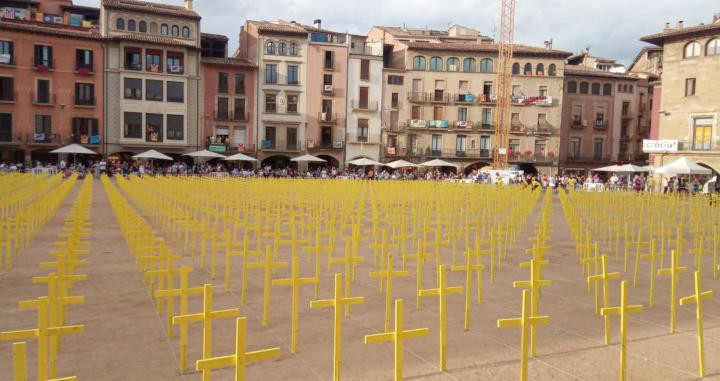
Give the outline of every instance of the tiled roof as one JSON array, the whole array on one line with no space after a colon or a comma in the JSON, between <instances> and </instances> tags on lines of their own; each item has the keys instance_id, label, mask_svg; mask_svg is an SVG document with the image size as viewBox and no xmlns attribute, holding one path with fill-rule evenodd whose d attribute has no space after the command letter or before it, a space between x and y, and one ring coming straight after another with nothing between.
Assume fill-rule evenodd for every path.
<instances>
[{"instance_id":1,"label":"tiled roof","mask_svg":"<svg viewBox=\"0 0 720 381\"><path fill-rule=\"evenodd\" d=\"M134 0L102 0L102 6L109 8L117 9L162 15L196 19L200 19L200 16L194 11L181 6L176 6L158 3Z\"/></svg>"},{"instance_id":2,"label":"tiled roof","mask_svg":"<svg viewBox=\"0 0 720 381\"><path fill-rule=\"evenodd\" d=\"M124 34L105 38L108 40L123 41L127 41L144 42L165 45L174 46L178 46L190 48L197 48L194 42L186 40L163 36L150 35L146 34Z\"/></svg>"},{"instance_id":3,"label":"tiled roof","mask_svg":"<svg viewBox=\"0 0 720 381\"><path fill-rule=\"evenodd\" d=\"M306 35L307 31L300 26L294 24L281 22L255 21L248 21L248 22L255 25L260 33L274 33L287 34Z\"/></svg>"},{"instance_id":4,"label":"tiled roof","mask_svg":"<svg viewBox=\"0 0 720 381\"><path fill-rule=\"evenodd\" d=\"M477 35L467 35L451 36L448 31L427 29L416 29L390 26L392 27L384 26L376 26L376 28L380 29L392 35L397 38L400 37L411 37L433 39L446 39L469 40L475 40L478 38L486 39L490 37L478 33Z\"/></svg>"},{"instance_id":5,"label":"tiled roof","mask_svg":"<svg viewBox=\"0 0 720 381\"><path fill-rule=\"evenodd\" d=\"M247 60L243 59L230 57L224 58L206 57L202 57L201 62L204 64L210 64L221 65L242 67L251 68L257 68L257 66Z\"/></svg>"},{"instance_id":6,"label":"tiled roof","mask_svg":"<svg viewBox=\"0 0 720 381\"><path fill-rule=\"evenodd\" d=\"M404 42L410 49L423 50L451 51L458 52L479 52L498 53L498 44L457 43L436 43L414 42ZM551 56L561 58L566 58L572 55L572 53L563 51L516 44L514 47L514 54L524 56Z\"/></svg>"},{"instance_id":7,"label":"tiled roof","mask_svg":"<svg viewBox=\"0 0 720 381\"><path fill-rule=\"evenodd\" d=\"M589 76L609 78L631 80L636 80L639 78L625 74L608 72L594 68L578 65L565 65L564 72L565 76Z\"/></svg>"},{"instance_id":8,"label":"tiled roof","mask_svg":"<svg viewBox=\"0 0 720 381\"><path fill-rule=\"evenodd\" d=\"M720 22L716 22L711 24L694 26L695 27L685 27L677 29L674 29L646 36L640 38L641 41L647 42L655 45L662 46L666 38L679 37L688 35L701 34L709 32L720 32Z\"/></svg>"},{"instance_id":9,"label":"tiled roof","mask_svg":"<svg viewBox=\"0 0 720 381\"><path fill-rule=\"evenodd\" d=\"M77 27L61 24L54 24L29 21L5 19L0 19L0 29L5 30L12 30L33 33L66 37L100 40L102 38L98 30L93 28L87 28Z\"/></svg>"}]
</instances>

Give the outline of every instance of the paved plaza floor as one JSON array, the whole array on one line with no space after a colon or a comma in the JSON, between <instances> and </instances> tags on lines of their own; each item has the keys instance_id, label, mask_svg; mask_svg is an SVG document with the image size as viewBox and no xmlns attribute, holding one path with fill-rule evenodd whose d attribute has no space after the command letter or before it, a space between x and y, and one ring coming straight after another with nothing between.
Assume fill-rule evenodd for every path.
<instances>
[{"instance_id":1,"label":"paved plaza floor","mask_svg":"<svg viewBox=\"0 0 720 381\"><path fill-rule=\"evenodd\" d=\"M88 274L89 280L76 285L75 294L85 296L85 303L69 307L68 324L85 324L85 333L65 337L58 361L58 376L77 375L79 380L201 380L200 372L179 372L179 338L166 336L164 314L158 315L148 289L125 242L100 181L94 183L91 217L92 233L87 265L78 272ZM406 341L404 369L405 379L428 380L518 380L520 369L520 328L497 329L495 320L520 316L521 290L512 287L512 281L529 279L529 271L517 264L530 258L524 253L536 224L540 201L492 285L487 270L483 274L483 304L473 303L470 331L463 330L464 295L448 295L447 371L439 372L438 297L426 297L418 311L415 305L415 263L408 263L411 277L394 279L394 296L405 300L405 328L429 327L429 336ZM550 315L550 324L538 327L537 356L529 362L529 378L539 380L617 380L620 354L618 317L612 317L612 345L603 345L603 319L594 313L594 296L588 290L558 198L553 196L552 233L543 277L553 282L541 292L540 315ZM309 309L309 301L315 298L312 284L300 288L300 323L297 354L290 353L290 287L271 287L270 327L262 328L262 270L249 270L248 305L239 308L248 321L248 351L280 346L282 353L279 359L248 365L247 374L249 380L332 380L332 309ZM690 380L698 378L695 305L678 307L678 331L670 335L670 276L657 276L654 307L648 308L649 264L642 262L638 288L630 288L630 303L645 305L645 310L628 318L629 349L628 378L632 380ZM373 269L373 254L365 242L359 252L366 260L358 266L358 277L351 287L351 296L365 296L365 303L351 308L351 316L343 321L342 375L345 380L390 380L393 376L393 344L364 344L364 335L383 332L385 295L378 290L378 281L367 276ZM37 264L47 259L77 191L78 185L11 271L0 279L0 331L36 327L36 311L19 309L16 302L47 294L44 284L31 284L31 277L47 274ZM720 283L706 270L703 288L716 291L716 296L704 304L707 378L720 380ZM185 257L183 262L196 268L190 277L190 285L215 284L215 309L237 308L240 304L240 259L235 259L230 293L224 293L222 275L211 281L209 272ZM214 322L213 356L234 352L235 319L221 319ZM12 352L10 342L0 343L0 380L12 380ZM192 324L187 361L192 367L201 354L201 324ZM680 263L690 269L680 279L678 297L692 295L693 258L685 254ZM432 260L427 262L423 275L425 288L435 288L435 268ZM332 271L321 277L321 299L332 297ZM28 340L28 365L31 380L35 378L35 341ZM448 273L448 286L464 285L464 272ZM212 380L233 380L232 368L212 372ZM301 254L301 272L310 277L314 267L305 254ZM611 285L611 306L619 303L620 285L616 280ZM191 298L190 312L202 310L201 297ZM621 261L611 260L610 271L622 271ZM224 253L220 255L218 274L223 274ZM705 269L712 267L712 257L706 256ZM280 256L286 261L290 250L284 248ZM287 277L290 269L284 269L276 277ZM449 248L444 247L442 256L449 258ZM622 276L631 281L632 273Z\"/></svg>"}]
</instances>

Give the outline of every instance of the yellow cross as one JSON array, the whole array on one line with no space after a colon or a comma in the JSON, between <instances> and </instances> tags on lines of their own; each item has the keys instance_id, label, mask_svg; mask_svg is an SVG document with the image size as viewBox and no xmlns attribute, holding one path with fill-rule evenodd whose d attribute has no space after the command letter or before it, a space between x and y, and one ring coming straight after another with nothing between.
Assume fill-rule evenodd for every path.
<instances>
[{"instance_id":1,"label":"yellow cross","mask_svg":"<svg viewBox=\"0 0 720 381\"><path fill-rule=\"evenodd\" d=\"M440 371L446 371L446 309L447 295L452 294L461 293L463 289L463 286L446 287L446 273L444 264L437 267L437 288L431 289L419 290L419 294L422 296L439 296L439 329L440 339L439 343L440 363Z\"/></svg>"},{"instance_id":2,"label":"yellow cross","mask_svg":"<svg viewBox=\"0 0 720 381\"><path fill-rule=\"evenodd\" d=\"M620 380L625 381L627 377L627 326L628 314L641 312L643 309L643 305L628 305L627 294L627 281L622 281L621 286L621 302L619 307L601 308L601 316L612 315L620 315L621 352L620 368Z\"/></svg>"},{"instance_id":3,"label":"yellow cross","mask_svg":"<svg viewBox=\"0 0 720 381\"><path fill-rule=\"evenodd\" d=\"M351 248L352 245L350 240L345 240L345 256L343 257L330 259L330 264L343 263L344 265L345 282L344 289L344 295L346 298L349 297L350 291L350 282L352 274L352 270L357 263L365 261L363 257L354 256L353 250ZM349 305L345 305L345 316L348 317L349 315ZM315 277L316 281L319 281L319 278Z\"/></svg>"},{"instance_id":4,"label":"yellow cross","mask_svg":"<svg viewBox=\"0 0 720 381\"><path fill-rule=\"evenodd\" d=\"M704 348L703 331L703 314L702 310L703 300L711 298L713 295L713 291L702 291L701 278L701 272L697 270L694 274L695 294L680 299L680 305L684 305L692 303L696 303L696 319L697 325L698 345L699 367L699 373L700 377L704 377L705 373Z\"/></svg>"},{"instance_id":5,"label":"yellow cross","mask_svg":"<svg viewBox=\"0 0 720 381\"><path fill-rule=\"evenodd\" d=\"M673 250L671 252L671 264L669 268L662 269L658 270L658 275L671 275L671 304L670 308L671 316L671 322L670 329L671 333L675 333L676 328L677 304L677 284L681 273L687 270L687 268L679 266L679 251Z\"/></svg>"},{"instance_id":6,"label":"yellow cross","mask_svg":"<svg viewBox=\"0 0 720 381\"><path fill-rule=\"evenodd\" d=\"M528 339L530 326L549 323L549 316L533 316L530 310L530 290L523 290L522 301L521 315L519 318L497 319L497 328L516 327L521 327L521 380L526 381L528 373Z\"/></svg>"},{"instance_id":7,"label":"yellow cross","mask_svg":"<svg viewBox=\"0 0 720 381\"><path fill-rule=\"evenodd\" d=\"M236 338L235 353L229 355L212 358L197 360L195 369L201 371L205 374L209 374L212 369L235 366L235 373L234 380L239 381L246 380L245 367L247 363L255 362L277 358L281 352L278 347L262 350L246 352L246 327L247 323L245 317L238 317L236 320Z\"/></svg>"},{"instance_id":8,"label":"yellow cross","mask_svg":"<svg viewBox=\"0 0 720 381\"><path fill-rule=\"evenodd\" d=\"M464 325L464 330L469 330L470 328L471 291L472 275L473 270L477 272L477 290L478 304L482 303L482 270L486 267L480 263L476 264L472 264L472 252L468 247L465 254L466 260L465 265L459 266L453 265L450 270L454 272L459 271L465 271L465 302Z\"/></svg>"},{"instance_id":9,"label":"yellow cross","mask_svg":"<svg viewBox=\"0 0 720 381\"><path fill-rule=\"evenodd\" d=\"M291 278L272 280L272 286L290 286L292 290L291 322L291 352L296 353L297 344L298 320L299 286L306 284L314 284L318 279L311 277L301 278L299 272L299 260L297 256L292 258L291 274Z\"/></svg>"},{"instance_id":10,"label":"yellow cross","mask_svg":"<svg viewBox=\"0 0 720 381\"><path fill-rule=\"evenodd\" d=\"M188 323L203 322L203 359L209 359L212 355L212 324L213 320L222 318L235 317L239 316L239 309L230 309L213 311L213 293L211 284L205 284L203 287L203 294L204 298L203 305L203 312L199 313L174 316L172 319L172 324L179 324L183 325ZM203 381L209 381L210 377L210 372L203 371ZM187 347L187 342L182 342L181 336L181 347Z\"/></svg>"},{"instance_id":11,"label":"yellow cross","mask_svg":"<svg viewBox=\"0 0 720 381\"><path fill-rule=\"evenodd\" d=\"M427 336L429 333L429 328L422 328L407 330L404 329L403 316L403 300L398 298L395 302L395 322L394 331L376 334L365 335L365 344L371 343L394 342L394 380L399 381L403 379L403 362L404 340Z\"/></svg>"},{"instance_id":12,"label":"yellow cross","mask_svg":"<svg viewBox=\"0 0 720 381\"><path fill-rule=\"evenodd\" d=\"M530 288L530 300L531 316L538 316L539 310L539 303L541 288L551 284L551 280L544 280L540 279L540 271L541 267L546 265L550 262L546 260L539 261L534 259L528 262L521 263L521 266L525 267L529 266L531 274L531 279L527 281L517 281L513 282L513 287L520 288ZM535 358L536 352L536 334L535 325L530 325L530 356Z\"/></svg>"},{"instance_id":13,"label":"yellow cross","mask_svg":"<svg viewBox=\"0 0 720 381\"><path fill-rule=\"evenodd\" d=\"M244 306L246 303L248 262L249 256L259 256L263 254L261 250L250 250L249 233L247 228L243 234L243 241L241 245L241 250L237 251L232 249L234 242L228 241L226 245L225 272L225 291L229 292L230 276L230 271L231 267L230 262L231 257L237 256L242 257L242 268L241 275L242 279L241 284L241 306Z\"/></svg>"},{"instance_id":14,"label":"yellow cross","mask_svg":"<svg viewBox=\"0 0 720 381\"><path fill-rule=\"evenodd\" d=\"M393 278L398 277L408 277L408 271L393 271L393 257L392 253L388 253L387 258L387 264L383 271L375 272L371 272L368 276L375 278L385 279L386 283L385 292L386 292L385 307L385 332L390 332L392 300L392 294Z\"/></svg>"},{"instance_id":15,"label":"yellow cross","mask_svg":"<svg viewBox=\"0 0 720 381\"><path fill-rule=\"evenodd\" d=\"M342 282L342 274L337 273L335 277L334 299L310 301L310 308L334 307L333 319L334 323L333 348L333 381L340 381L341 363L341 324L342 320L341 307L356 304L360 304L364 303L364 297L343 297Z\"/></svg>"},{"instance_id":16,"label":"yellow cross","mask_svg":"<svg viewBox=\"0 0 720 381\"><path fill-rule=\"evenodd\" d=\"M650 268L649 307L653 307L654 303L654 291L656 271L656 267L658 254L655 249L656 248L655 239L650 237L649 242L649 252L644 254L640 254L640 251L636 256L633 287L637 287L638 280L639 276L639 263L641 259L650 259Z\"/></svg>"},{"instance_id":17,"label":"yellow cross","mask_svg":"<svg viewBox=\"0 0 720 381\"><path fill-rule=\"evenodd\" d=\"M588 283L593 282L595 283L596 293L596 312L600 312L597 297L598 282L602 282L603 298L603 308L609 308L609 281L613 279L620 279L620 272L608 273L607 270L607 262L608 258L606 254L601 257L601 273L591 276L587 278ZM608 315L604 315L605 334L605 344L608 345L610 340L610 320Z\"/></svg>"},{"instance_id":18,"label":"yellow cross","mask_svg":"<svg viewBox=\"0 0 720 381\"><path fill-rule=\"evenodd\" d=\"M265 262L259 263L252 263L248 265L248 269L255 269L260 268L264 269L264 278L263 301L263 315L262 326L267 327L269 323L269 307L270 297L271 275L277 268L286 267L288 263L284 262L279 262L273 261L273 255L270 245L266 245L265 256Z\"/></svg>"}]
</instances>

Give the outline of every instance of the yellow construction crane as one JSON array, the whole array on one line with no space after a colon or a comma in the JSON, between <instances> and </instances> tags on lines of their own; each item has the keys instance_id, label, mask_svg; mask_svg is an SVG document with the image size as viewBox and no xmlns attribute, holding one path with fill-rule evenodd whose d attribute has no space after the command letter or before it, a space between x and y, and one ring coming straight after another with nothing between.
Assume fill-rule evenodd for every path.
<instances>
[{"instance_id":1,"label":"yellow construction crane","mask_svg":"<svg viewBox=\"0 0 720 381\"><path fill-rule=\"evenodd\" d=\"M508 169L508 147L509 143L508 134L511 126L511 103L514 30L515 0L501 0L500 19L500 29L499 38L497 42L498 48L497 96L497 103L495 119L495 135L493 154L493 167L497 169Z\"/></svg>"}]
</instances>

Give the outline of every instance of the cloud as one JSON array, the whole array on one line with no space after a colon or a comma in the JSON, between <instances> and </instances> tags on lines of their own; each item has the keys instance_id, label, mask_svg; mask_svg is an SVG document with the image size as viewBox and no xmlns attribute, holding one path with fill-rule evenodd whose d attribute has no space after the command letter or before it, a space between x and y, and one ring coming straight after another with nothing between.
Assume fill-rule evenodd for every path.
<instances>
[{"instance_id":1,"label":"cloud","mask_svg":"<svg viewBox=\"0 0 720 381\"><path fill-rule=\"evenodd\" d=\"M687 26L710 22L713 12L720 11L717 0L517 0L515 42L540 46L546 40L553 38L555 48L576 52L590 46L593 54L615 59L628 64L644 44L637 40L642 36L660 31L665 22L675 23L682 18ZM322 19L324 27L340 32L364 34L374 25L401 26L444 29L455 23L475 28L487 35L496 36L499 25L499 0L456 0L452 2L437 0L269 0L250 1L230 0L194 0L194 8L203 16L202 27L203 32L223 34L230 38L230 52L236 48L240 26L248 19L265 20L285 19L310 24L316 18ZM98 6L98 0L75 0L78 4ZM178 5L183 5L182 0L163 1Z\"/></svg>"}]
</instances>

